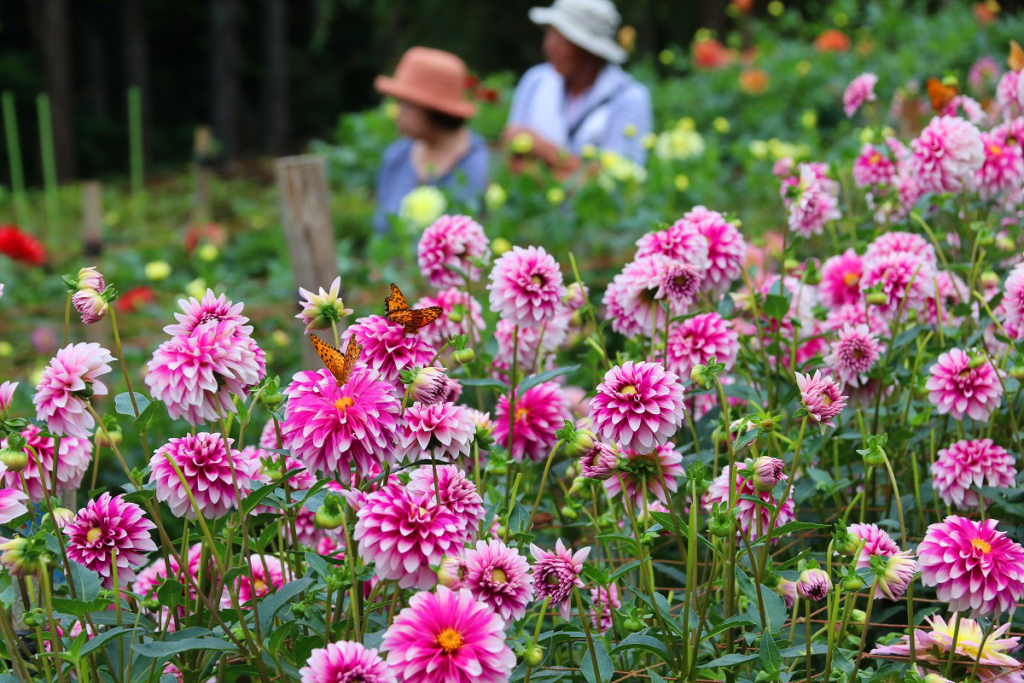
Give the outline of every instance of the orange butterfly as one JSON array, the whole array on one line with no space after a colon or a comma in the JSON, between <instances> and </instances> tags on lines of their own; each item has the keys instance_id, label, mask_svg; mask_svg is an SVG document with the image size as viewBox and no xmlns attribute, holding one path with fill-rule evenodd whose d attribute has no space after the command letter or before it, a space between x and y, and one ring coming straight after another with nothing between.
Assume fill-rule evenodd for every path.
<instances>
[{"instance_id":1,"label":"orange butterfly","mask_svg":"<svg viewBox=\"0 0 1024 683\"><path fill-rule=\"evenodd\" d=\"M389 321L403 326L406 333L414 334L420 329L432 323L439 318L443 311L442 307L434 306L418 309L411 309L408 302L398 287L392 282L390 296L386 297L385 304L385 317Z\"/></svg>"},{"instance_id":2,"label":"orange butterfly","mask_svg":"<svg viewBox=\"0 0 1024 683\"><path fill-rule=\"evenodd\" d=\"M1010 40L1010 53L1007 62L1010 68L1015 71L1019 71L1024 70L1024 49L1014 40Z\"/></svg>"},{"instance_id":3,"label":"orange butterfly","mask_svg":"<svg viewBox=\"0 0 1024 683\"><path fill-rule=\"evenodd\" d=\"M344 355L337 349L318 338L315 334L311 334L310 339L322 361L337 381L337 386L341 387L346 383L362 351L362 345L356 342L354 335L350 338Z\"/></svg>"},{"instance_id":4,"label":"orange butterfly","mask_svg":"<svg viewBox=\"0 0 1024 683\"><path fill-rule=\"evenodd\" d=\"M935 78L929 78L926 82L926 86L927 92L935 112L942 112L959 93L958 88L954 85L947 85Z\"/></svg>"}]
</instances>

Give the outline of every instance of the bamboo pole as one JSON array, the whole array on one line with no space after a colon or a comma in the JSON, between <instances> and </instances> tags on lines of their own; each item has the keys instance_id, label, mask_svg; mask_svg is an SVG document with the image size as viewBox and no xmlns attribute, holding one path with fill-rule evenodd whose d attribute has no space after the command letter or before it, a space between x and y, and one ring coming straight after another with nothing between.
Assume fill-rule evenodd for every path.
<instances>
[{"instance_id":1,"label":"bamboo pole","mask_svg":"<svg viewBox=\"0 0 1024 683\"><path fill-rule=\"evenodd\" d=\"M51 235L58 234L60 213L58 180L51 112L49 96L45 93L40 93L37 97L37 106L45 198L45 205L48 229Z\"/></svg>"}]
</instances>

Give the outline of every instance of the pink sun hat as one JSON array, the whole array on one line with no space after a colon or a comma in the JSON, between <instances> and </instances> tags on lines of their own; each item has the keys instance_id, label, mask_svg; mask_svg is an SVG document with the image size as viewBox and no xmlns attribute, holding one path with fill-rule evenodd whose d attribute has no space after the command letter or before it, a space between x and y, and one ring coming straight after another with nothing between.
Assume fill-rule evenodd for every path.
<instances>
[{"instance_id":1,"label":"pink sun hat","mask_svg":"<svg viewBox=\"0 0 1024 683\"><path fill-rule=\"evenodd\" d=\"M373 83L378 92L459 118L470 118L476 113L476 105L465 98L465 91L468 80L468 71L465 63L454 54L430 48L413 47L406 52L399 62L393 77L378 76Z\"/></svg>"}]
</instances>

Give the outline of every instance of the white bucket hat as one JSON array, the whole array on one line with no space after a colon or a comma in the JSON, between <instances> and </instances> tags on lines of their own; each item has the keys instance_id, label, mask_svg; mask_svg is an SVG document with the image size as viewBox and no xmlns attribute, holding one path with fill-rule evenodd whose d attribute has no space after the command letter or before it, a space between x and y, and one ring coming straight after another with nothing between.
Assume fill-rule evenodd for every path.
<instances>
[{"instance_id":1,"label":"white bucket hat","mask_svg":"<svg viewBox=\"0 0 1024 683\"><path fill-rule=\"evenodd\" d=\"M626 61L627 52L615 41L621 18L612 0L556 0L552 7L536 7L529 10L529 18L538 25L551 25L575 45L612 63L620 64Z\"/></svg>"}]
</instances>

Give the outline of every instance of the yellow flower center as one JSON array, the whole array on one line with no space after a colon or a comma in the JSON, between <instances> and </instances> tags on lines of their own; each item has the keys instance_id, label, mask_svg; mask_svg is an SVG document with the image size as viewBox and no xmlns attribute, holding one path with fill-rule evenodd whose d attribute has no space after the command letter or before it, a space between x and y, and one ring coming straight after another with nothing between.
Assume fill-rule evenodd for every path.
<instances>
[{"instance_id":1,"label":"yellow flower center","mask_svg":"<svg viewBox=\"0 0 1024 683\"><path fill-rule=\"evenodd\" d=\"M87 533L87 542L95 542L99 539L102 534L102 529L94 527L90 529Z\"/></svg>"},{"instance_id":2,"label":"yellow flower center","mask_svg":"<svg viewBox=\"0 0 1024 683\"><path fill-rule=\"evenodd\" d=\"M876 153L869 157L869 163L873 165L875 165L879 163L881 159L881 155L877 153Z\"/></svg>"},{"instance_id":3,"label":"yellow flower center","mask_svg":"<svg viewBox=\"0 0 1024 683\"><path fill-rule=\"evenodd\" d=\"M820 394L820 398L825 405L831 405L833 402L829 395L823 392Z\"/></svg>"},{"instance_id":4,"label":"yellow flower center","mask_svg":"<svg viewBox=\"0 0 1024 683\"><path fill-rule=\"evenodd\" d=\"M453 654L462 646L463 642L461 635L452 628L446 628L436 637L436 643L444 650L446 654Z\"/></svg>"},{"instance_id":5,"label":"yellow flower center","mask_svg":"<svg viewBox=\"0 0 1024 683\"><path fill-rule=\"evenodd\" d=\"M268 592L268 584L264 581L260 579L256 579L253 584L254 590L257 595L262 595Z\"/></svg>"},{"instance_id":6,"label":"yellow flower center","mask_svg":"<svg viewBox=\"0 0 1024 683\"><path fill-rule=\"evenodd\" d=\"M524 407L518 407L515 412L515 420L518 421L523 418L529 416L529 410Z\"/></svg>"},{"instance_id":7,"label":"yellow flower center","mask_svg":"<svg viewBox=\"0 0 1024 683\"><path fill-rule=\"evenodd\" d=\"M980 550L984 553L987 554L991 552L991 544L988 542L981 539L975 539L971 541L971 545L975 548Z\"/></svg>"},{"instance_id":8,"label":"yellow flower center","mask_svg":"<svg viewBox=\"0 0 1024 683\"><path fill-rule=\"evenodd\" d=\"M638 393L636 388L632 385L625 385L620 391L621 394L626 395L635 395Z\"/></svg>"},{"instance_id":9,"label":"yellow flower center","mask_svg":"<svg viewBox=\"0 0 1024 683\"><path fill-rule=\"evenodd\" d=\"M997 156L1001 155L1003 150L1000 146L992 143L989 147L989 151L993 156Z\"/></svg>"},{"instance_id":10,"label":"yellow flower center","mask_svg":"<svg viewBox=\"0 0 1024 683\"><path fill-rule=\"evenodd\" d=\"M500 569L493 569L491 573L491 577L493 581L501 584L507 583L507 576L505 572Z\"/></svg>"},{"instance_id":11,"label":"yellow flower center","mask_svg":"<svg viewBox=\"0 0 1024 683\"><path fill-rule=\"evenodd\" d=\"M535 284L539 286L543 285L544 281L542 277L536 274L531 277L531 281Z\"/></svg>"},{"instance_id":12,"label":"yellow flower center","mask_svg":"<svg viewBox=\"0 0 1024 683\"><path fill-rule=\"evenodd\" d=\"M344 412L348 408L354 405L354 401L351 397L345 396L336 401L333 406L338 410Z\"/></svg>"},{"instance_id":13,"label":"yellow flower center","mask_svg":"<svg viewBox=\"0 0 1024 683\"><path fill-rule=\"evenodd\" d=\"M860 280L860 275L855 272L849 272L843 275L843 279L846 286L851 287L858 285Z\"/></svg>"}]
</instances>

